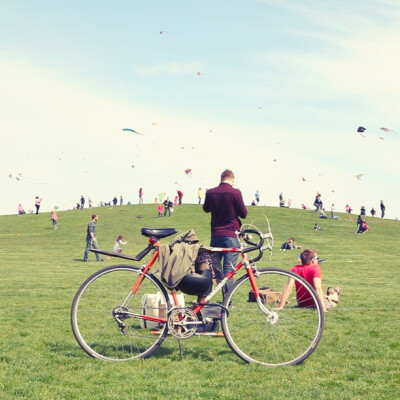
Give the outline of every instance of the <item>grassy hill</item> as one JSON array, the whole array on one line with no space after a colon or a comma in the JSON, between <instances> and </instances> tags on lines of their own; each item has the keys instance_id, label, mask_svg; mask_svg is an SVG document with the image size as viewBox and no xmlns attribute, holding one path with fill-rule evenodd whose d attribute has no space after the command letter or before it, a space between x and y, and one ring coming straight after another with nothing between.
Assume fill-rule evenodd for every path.
<instances>
[{"instance_id":1,"label":"grassy hill","mask_svg":"<svg viewBox=\"0 0 400 400\"><path fill-rule=\"evenodd\" d=\"M183 358L179 353L177 341L169 340L149 359L115 364L92 359L83 352L74 339L69 322L70 307L75 293L85 278L101 267L118 263L113 259L98 264L91 253L91 263L82 263L87 225L93 212L100 214L97 228L100 247L110 251L117 235L124 234L128 242L124 249L126 253L135 255L146 246L146 239L140 233L140 227L175 227L181 232L193 227L203 243L208 244L210 239L210 218L197 204L177 207L171 218L157 218L156 205L135 205L59 212L58 230L52 228L49 214L0 217L0 336L0 399L153 399L186 398L242 399L246 398L397 399L400 388L399 297L397 292L400 286L399 235L400 221L366 218L372 230L364 235L355 235L356 216L350 221L346 215L339 214L340 220L321 220L311 211L251 206L246 222L252 223L262 230L266 227L264 214L268 216L275 239L275 248L271 262L268 253L256 264L260 267L272 266L288 269L297 261L295 251L279 252L279 246L290 236L294 236L298 244L315 249L326 262L322 264L324 287L342 285L342 296L339 307L326 315L325 329L321 344L308 360L300 366L275 369L245 364L231 351L223 338L196 337L183 342ZM315 221L327 230L313 231ZM227 383L234 376L235 382Z\"/></svg>"}]
</instances>

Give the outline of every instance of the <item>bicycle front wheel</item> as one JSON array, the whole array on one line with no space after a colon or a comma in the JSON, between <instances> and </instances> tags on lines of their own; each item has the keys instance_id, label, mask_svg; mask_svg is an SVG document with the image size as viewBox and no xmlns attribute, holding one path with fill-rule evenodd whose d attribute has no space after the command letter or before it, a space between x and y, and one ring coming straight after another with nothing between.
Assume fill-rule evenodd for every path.
<instances>
[{"instance_id":1,"label":"bicycle front wheel","mask_svg":"<svg viewBox=\"0 0 400 400\"><path fill-rule=\"evenodd\" d=\"M156 277L146 274L136 294L131 296L131 290L141 271L139 267L120 265L105 268L95 273L86 280L79 289L74 298L71 310L71 323L74 335L79 344L86 353L93 357L109 361L123 361L138 358L145 358L149 356L159 347L166 337L168 328L166 323L158 325L154 322L144 320L140 316L144 314L161 316L161 313L166 316L166 311L170 306L168 296L164 288ZM157 295L157 304L146 305L143 300L145 295Z\"/></svg>"},{"instance_id":2,"label":"bicycle front wheel","mask_svg":"<svg viewBox=\"0 0 400 400\"><path fill-rule=\"evenodd\" d=\"M244 361L259 363L266 366L282 366L299 364L307 358L316 348L321 338L324 325L324 317L322 307L313 288L303 279L294 273L283 270L269 268L259 270L256 278L257 288L268 288L273 290L263 303L264 311L255 301L249 301L249 291L252 290L249 278L246 274L236 282L227 295L224 304L228 309L229 313L222 313L222 325L227 342L233 351ZM277 309L279 302L279 293L283 292L289 278L302 285L305 289L302 300L307 296L314 307L298 307L295 290L292 293L284 309Z\"/></svg>"}]
</instances>

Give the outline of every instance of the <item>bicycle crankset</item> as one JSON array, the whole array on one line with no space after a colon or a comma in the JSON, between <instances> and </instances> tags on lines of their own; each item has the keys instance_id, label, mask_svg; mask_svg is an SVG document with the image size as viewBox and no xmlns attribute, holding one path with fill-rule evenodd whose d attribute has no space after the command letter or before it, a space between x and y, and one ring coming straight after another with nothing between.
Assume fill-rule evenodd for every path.
<instances>
[{"instance_id":1,"label":"bicycle crankset","mask_svg":"<svg viewBox=\"0 0 400 400\"><path fill-rule=\"evenodd\" d=\"M168 317L168 328L170 333L174 336L179 339L185 339L189 338L194 335L197 329L199 322L198 316L190 309L186 308L176 308L171 310Z\"/></svg>"}]
</instances>

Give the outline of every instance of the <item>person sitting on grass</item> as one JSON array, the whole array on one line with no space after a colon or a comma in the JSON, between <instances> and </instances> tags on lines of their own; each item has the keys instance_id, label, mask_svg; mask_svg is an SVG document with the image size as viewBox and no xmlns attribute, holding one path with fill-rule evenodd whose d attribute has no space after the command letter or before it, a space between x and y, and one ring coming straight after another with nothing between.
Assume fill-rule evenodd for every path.
<instances>
[{"instance_id":1,"label":"person sitting on grass","mask_svg":"<svg viewBox=\"0 0 400 400\"><path fill-rule=\"evenodd\" d=\"M367 232L369 229L369 227L367 223L363 220L361 215L359 215L357 221L357 227L356 234L363 233Z\"/></svg>"},{"instance_id":2,"label":"person sitting on grass","mask_svg":"<svg viewBox=\"0 0 400 400\"><path fill-rule=\"evenodd\" d=\"M321 268L318 261L319 260L316 251L309 249L305 249L300 255L301 265L296 265L290 270L305 279L314 289L321 303L324 313L328 311L325 301L325 298L322 287L322 275ZM315 301L309 296L308 292L301 283L295 281L290 277L283 291L281 300L278 309L282 309L284 308L295 284L296 290L297 302L299 307L309 308L315 308Z\"/></svg>"},{"instance_id":3,"label":"person sitting on grass","mask_svg":"<svg viewBox=\"0 0 400 400\"><path fill-rule=\"evenodd\" d=\"M327 289L327 293L325 296L325 304L327 308L336 307L339 301L340 297L340 286L339 286L335 289L332 287L328 287Z\"/></svg>"}]
</instances>

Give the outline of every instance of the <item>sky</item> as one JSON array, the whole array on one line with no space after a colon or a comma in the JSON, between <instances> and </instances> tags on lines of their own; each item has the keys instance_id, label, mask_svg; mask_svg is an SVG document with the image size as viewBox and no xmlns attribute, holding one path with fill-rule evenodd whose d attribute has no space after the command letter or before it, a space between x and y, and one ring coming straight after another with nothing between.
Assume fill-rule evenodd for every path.
<instances>
[{"instance_id":1,"label":"sky","mask_svg":"<svg viewBox=\"0 0 400 400\"><path fill-rule=\"evenodd\" d=\"M363 204L369 210L384 201L388 218L400 218L400 169L398 160L400 147L400 3L396 0L362 0L321 2L316 0L227 0L194 2L186 0L133 2L128 0L117 1L0 0L0 132L3 151L0 160L1 214L15 214L20 202L26 211L34 209L34 196L43 198L41 211L50 212L55 205L61 210L73 208L82 195L96 204L122 195L125 202L138 203L138 188L143 187L145 203L153 203L159 192L173 198L180 189L184 194L183 203L197 203L197 190L216 186L224 168L232 169L246 204L250 205L258 189L261 205L278 206L279 193L295 207L312 207L316 192L320 192L327 212L334 203L336 212L344 212L348 203L357 214ZM361 136L357 131L359 125L367 128ZM139 133L123 131L126 127ZM394 132L382 131L382 126Z\"/></svg>"}]
</instances>

